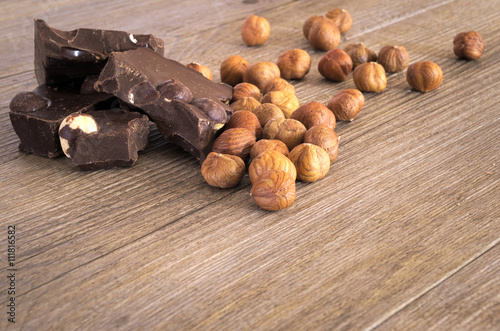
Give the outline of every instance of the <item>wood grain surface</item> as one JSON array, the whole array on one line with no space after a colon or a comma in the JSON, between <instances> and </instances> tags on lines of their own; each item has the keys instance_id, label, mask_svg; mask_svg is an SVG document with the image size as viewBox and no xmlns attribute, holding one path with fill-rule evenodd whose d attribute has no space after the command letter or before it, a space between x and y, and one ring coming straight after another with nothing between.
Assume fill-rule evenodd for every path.
<instances>
[{"instance_id":1,"label":"wood grain surface","mask_svg":"<svg viewBox=\"0 0 500 331\"><path fill-rule=\"evenodd\" d=\"M0 330L430 330L500 330L500 183L499 179L500 101L500 14L497 1L436 0L400 1L377 0L361 1L224 1L171 1L23 0L3 2L0 18L0 210L2 254ZM273 61L285 50L299 47L311 53L312 69L303 81L292 81L301 104L312 101L325 103L342 89L355 87L351 75L342 83L328 82L319 75L316 66L324 53L313 50L301 34L304 19L337 7L350 11L354 22L339 47L358 41L377 52L383 45L404 45L412 61L431 60L442 66L445 81L437 90L423 94L408 87L404 73L389 74L387 89L380 94L365 93L366 104L354 122L337 124L336 132L341 136L339 155L326 177L314 183L297 183L297 199L291 208L276 213L260 210L249 197L250 183L247 175L237 187L223 190L208 186L202 178L199 163L181 149L164 140L152 125L150 144L133 167L91 172L78 171L68 158L48 159L18 152L18 141L8 117L10 99L18 92L36 88L33 67L33 18L42 18L54 27L66 30L83 27L125 30L134 33L152 33L166 41L166 56L184 63L199 62L212 69L216 81L220 80L219 64L229 55L240 54L250 62ZM487 44L482 59L471 62L457 59L453 53L453 37L461 31L480 31ZM240 36L241 23L250 13L268 18L272 34L265 46L245 47ZM8 293L7 226L16 225L16 324L7 321Z\"/></svg>"}]
</instances>

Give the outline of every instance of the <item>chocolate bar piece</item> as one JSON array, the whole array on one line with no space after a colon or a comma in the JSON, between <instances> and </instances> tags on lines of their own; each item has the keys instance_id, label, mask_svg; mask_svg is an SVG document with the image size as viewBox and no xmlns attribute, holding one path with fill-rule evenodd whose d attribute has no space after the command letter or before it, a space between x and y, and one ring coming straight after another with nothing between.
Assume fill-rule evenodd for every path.
<instances>
[{"instance_id":1,"label":"chocolate bar piece","mask_svg":"<svg viewBox=\"0 0 500 331\"><path fill-rule=\"evenodd\" d=\"M38 83L61 86L70 85L78 86L89 75L98 75L105 64L110 52L119 52L145 47L163 55L164 45L162 40L151 35L135 34L120 31L80 28L72 31L63 31L52 28L43 20L35 19L35 72Z\"/></svg>"},{"instance_id":2,"label":"chocolate bar piece","mask_svg":"<svg viewBox=\"0 0 500 331\"><path fill-rule=\"evenodd\" d=\"M142 109L156 124L160 132L164 136L180 146L197 158L202 162L210 151L215 137L216 131L221 128L233 110L225 103L232 98L232 87L226 84L215 83L209 80L199 73L174 60L168 59L146 48L141 48L134 50L111 54L95 85L97 91L110 93L127 102ZM224 116L219 116L225 112Z\"/></svg>"},{"instance_id":3,"label":"chocolate bar piece","mask_svg":"<svg viewBox=\"0 0 500 331\"><path fill-rule=\"evenodd\" d=\"M72 159L73 163L83 170L94 170L131 166L138 160L138 151L143 150L148 143L149 127L149 121L147 116L136 112L130 112L119 109L91 111L84 114L78 113L70 115L64 119L60 126L59 133L62 148L65 154Z\"/></svg>"},{"instance_id":4,"label":"chocolate bar piece","mask_svg":"<svg viewBox=\"0 0 500 331\"><path fill-rule=\"evenodd\" d=\"M105 109L113 107L113 103L117 104L118 100L110 94L102 93L96 93L85 95L81 95L75 91L63 90L49 87L45 85L41 85L32 92L20 92L11 100L9 116L13 127L20 140L19 149L25 152L53 158L62 155L58 134L58 130L61 123L64 118L73 113L81 113L96 109Z\"/></svg>"}]
</instances>

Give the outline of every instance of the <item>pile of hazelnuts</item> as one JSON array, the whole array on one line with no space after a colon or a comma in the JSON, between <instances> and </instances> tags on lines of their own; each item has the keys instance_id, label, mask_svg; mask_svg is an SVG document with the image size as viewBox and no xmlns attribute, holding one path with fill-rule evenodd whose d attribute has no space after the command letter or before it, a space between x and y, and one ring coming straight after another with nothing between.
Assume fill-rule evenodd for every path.
<instances>
[{"instance_id":1,"label":"pile of hazelnuts","mask_svg":"<svg viewBox=\"0 0 500 331\"><path fill-rule=\"evenodd\" d=\"M443 74L441 68L430 60L409 64L409 54L403 46L383 46L377 54L360 43L347 45L343 50L337 48L342 37L352 26L352 17L345 9L333 9L325 14L311 16L303 23L303 35L314 49L327 52L318 63L318 72L328 80L339 82L344 81L353 69L353 80L357 89L346 89L341 91L325 104L313 101L300 106L294 87L288 80L300 80L310 71L311 59L306 50L298 49L285 50L275 62L260 62L251 64L240 55L233 55L222 61L220 69L221 81L233 86L233 97L230 104L234 112L215 141L211 152L202 164L201 173L208 184L221 188L234 187L240 182L247 168L252 185L251 196L257 205L263 209L275 211L290 207L295 199L295 181L314 182L324 177L337 157L339 145L339 137L334 130L337 121L352 121L363 107L365 100L362 92L382 92L387 86L386 72L397 73L407 69L406 78L409 85L420 92L427 92L437 88L442 84ZM243 40L248 46L263 45L270 37L270 24L265 18L251 15L243 22L241 34ZM471 60L479 59L484 50L484 42L479 33L472 31L458 34L454 40L454 52L460 58ZM211 79L212 74L207 67L197 64L189 65Z\"/></svg>"}]
</instances>

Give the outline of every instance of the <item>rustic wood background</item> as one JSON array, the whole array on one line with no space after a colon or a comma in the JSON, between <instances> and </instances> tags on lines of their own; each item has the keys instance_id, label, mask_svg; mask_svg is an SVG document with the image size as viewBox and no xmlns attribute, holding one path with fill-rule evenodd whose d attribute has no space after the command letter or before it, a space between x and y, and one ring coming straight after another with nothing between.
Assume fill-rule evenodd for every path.
<instances>
[{"instance_id":1,"label":"rustic wood background","mask_svg":"<svg viewBox=\"0 0 500 331\"><path fill-rule=\"evenodd\" d=\"M0 16L0 186L1 258L0 329L15 330L235 330L500 330L500 188L499 181L500 95L500 14L498 1L437 0L301 1L282 0L268 1L49 0L37 1L3 1ZM291 208L275 213L260 210L249 197L250 185L247 175L238 187L222 190L209 187L201 177L199 164L184 151L163 140L156 130L151 134L151 143L133 168L90 172L80 172L65 158L50 160L17 151L18 140L8 120L8 102L18 92L36 88L33 70L33 18L41 18L60 30L87 27L125 30L134 33L152 33L165 40L166 56L186 63L194 61L210 66L218 82L220 62L229 55L240 54L251 62L273 61L287 48L304 48L313 58L312 69L303 81L292 82L302 103L313 101L326 102L343 88L353 88L352 75L343 83L328 82L319 75L316 66L323 53L313 51L301 34L302 22L308 17L338 7L348 9L355 23L340 45L359 41L376 51L386 44L405 45L412 62L429 59L442 66L445 81L439 89L423 95L407 86L404 72L388 76L388 87L382 94L365 94L367 104L353 123L340 123L336 130L341 137L339 156L324 179L312 184L297 184L297 199ZM7 322L7 225L17 226L16 325ZM452 39L457 33L472 30L480 31L487 43L483 58L474 62L459 60L452 53ZM271 22L271 38L263 47L245 47L239 35L241 23L250 13L266 17Z\"/></svg>"}]
</instances>

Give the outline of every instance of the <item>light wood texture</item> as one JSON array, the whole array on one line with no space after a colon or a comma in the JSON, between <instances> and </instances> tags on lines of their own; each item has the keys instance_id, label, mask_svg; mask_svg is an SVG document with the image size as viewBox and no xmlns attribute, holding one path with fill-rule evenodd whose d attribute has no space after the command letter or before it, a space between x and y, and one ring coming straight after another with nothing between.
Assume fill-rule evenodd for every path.
<instances>
[{"instance_id":1,"label":"light wood texture","mask_svg":"<svg viewBox=\"0 0 500 331\"><path fill-rule=\"evenodd\" d=\"M23 0L4 3L0 17L0 134L0 203L1 241L6 248L7 225L17 225L17 324L8 323L4 313L0 319L0 329L41 330L164 330L319 330L499 330L500 257L499 112L500 15L497 1L346 1L102 1L52 0L37 2ZM8 104L16 92L34 89L32 18L42 18L56 28L96 27L154 34L165 40L167 56L185 63L195 61L209 66L218 80L221 60L238 53L251 62L274 61L285 49L302 48L312 54L312 69L303 81L293 81L300 103L312 101L326 102L342 89L353 88L352 75L343 83L326 82L317 72L317 63L324 53L313 51L302 35L302 22L308 17L336 7L346 8L355 22L339 47L358 41L377 52L386 44L404 45L412 62L429 59L440 65L445 75L442 87L425 95L409 88L402 73L389 75L387 90L379 94L365 93L366 105L352 123L339 123L335 131L341 136L339 156L324 179L311 184L297 183L297 199L291 208L275 213L262 211L251 201L248 176L235 188L222 190L209 187L203 180L198 162L153 131L150 144L133 168L81 173L65 158L50 160L17 151L18 140L8 118ZM468 62L454 58L451 41L457 33L471 30L479 31L486 41L486 50L480 61ZM271 39L262 47L245 47L238 33L242 22L250 13L266 17L271 23ZM3 287L7 272L5 247L0 268ZM0 291L0 301L5 308L7 293Z\"/></svg>"}]
</instances>

